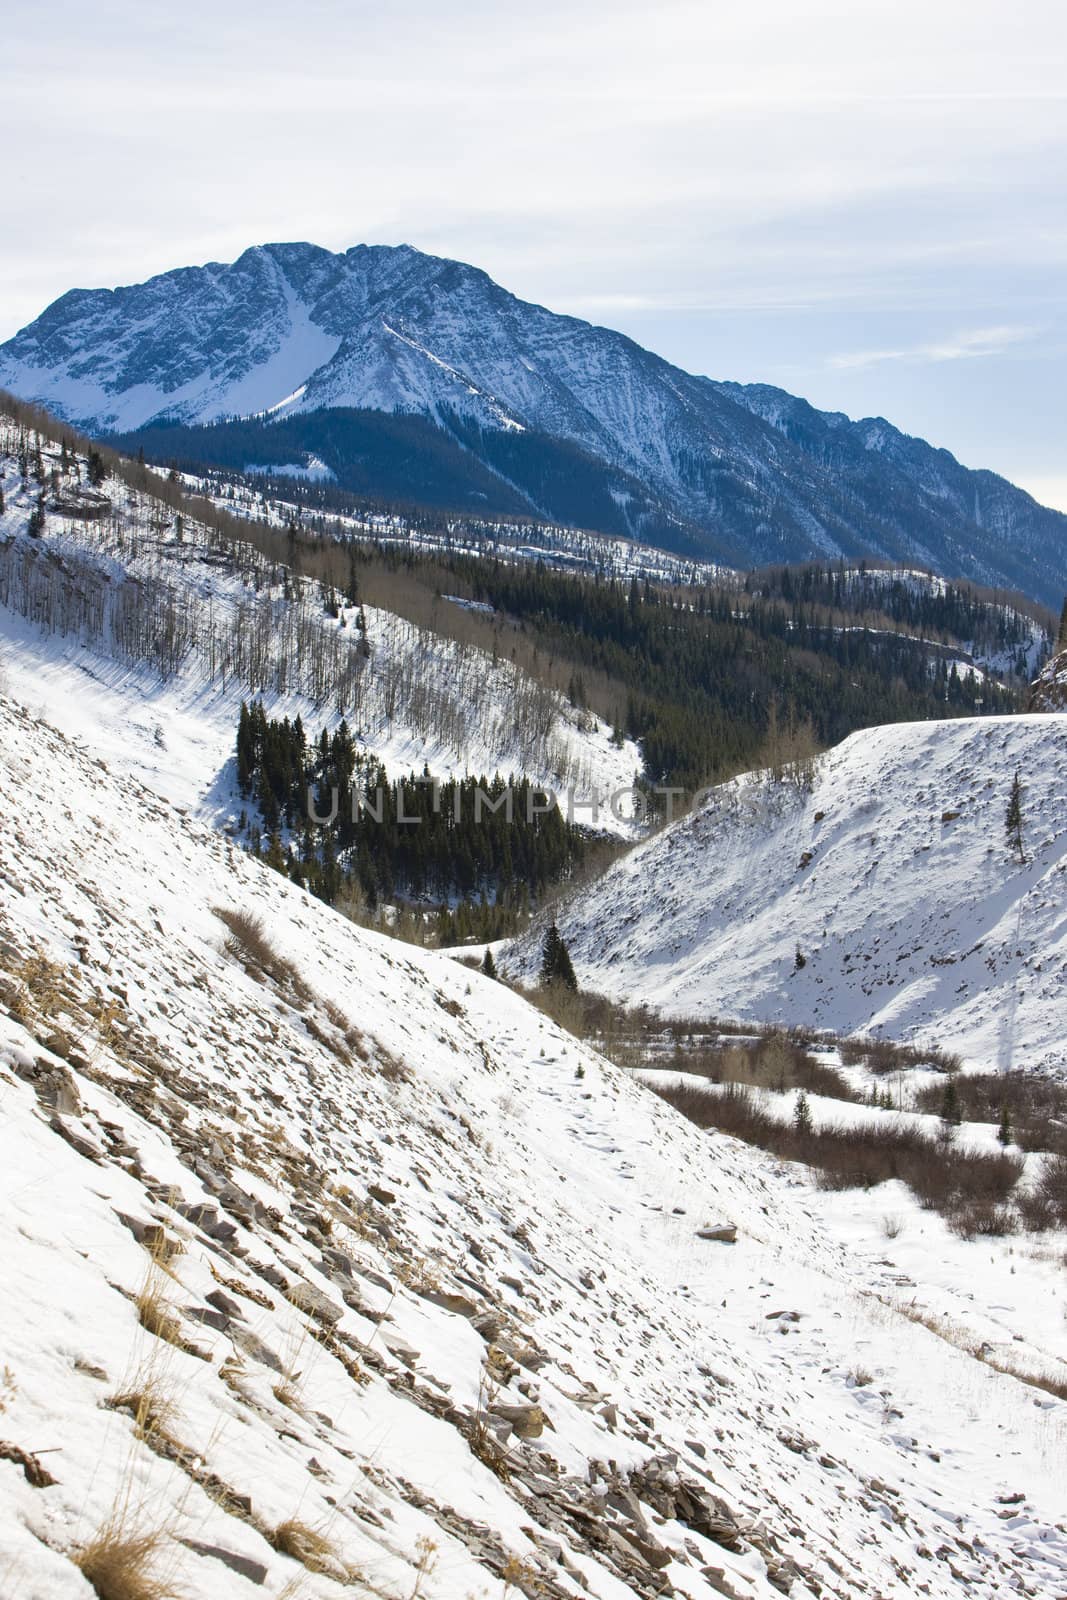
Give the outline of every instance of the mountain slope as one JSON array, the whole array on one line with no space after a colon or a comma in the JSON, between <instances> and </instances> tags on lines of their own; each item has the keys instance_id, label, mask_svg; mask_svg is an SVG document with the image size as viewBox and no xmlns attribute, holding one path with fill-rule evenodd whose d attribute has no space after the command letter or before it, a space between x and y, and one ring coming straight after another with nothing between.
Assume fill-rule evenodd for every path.
<instances>
[{"instance_id":1,"label":"mountain slope","mask_svg":"<svg viewBox=\"0 0 1067 1600\"><path fill-rule=\"evenodd\" d=\"M902 435L879 420L848 425L771 391L743 389L687 374L617 333L519 301L475 268L401 248L358 246L338 256L307 243L251 248L233 264L181 269L132 288L69 292L0 349L0 384L98 432L126 433L159 424L143 441L165 454L226 465L279 463L279 455L321 459L343 485L372 493L375 482L395 493L398 462L408 461L409 498L519 510L645 537L742 566L839 554L902 559L981 582L1014 586L1057 605L1067 584L1066 519L990 474L970 474L945 453ZM201 424L257 413L261 420L203 430ZM368 420L373 412L391 416L388 431Z\"/></svg>"},{"instance_id":2,"label":"mountain slope","mask_svg":"<svg viewBox=\"0 0 1067 1600\"><path fill-rule=\"evenodd\" d=\"M187 1600L290 1594L455 1597L479 1594L605 1600L656 1594L827 1597L923 1592L936 1599L1058 1593L1067 1578L1067 1540L1056 1524L1055 1422L1026 1389L894 1311L893 1275L836 1246L767 1160L724 1139L713 1145L613 1068L489 979L362 932L6 700L0 699L0 1001L2 1248L19 1314L4 1330L0 1545L3 1592L29 1600L90 1600L72 1560L98 1529L153 1533ZM698 1225L725 1217L740 1227L733 1249L698 1239ZM854 1381L857 1346L879 1373L879 1395Z\"/></svg>"},{"instance_id":3,"label":"mountain slope","mask_svg":"<svg viewBox=\"0 0 1067 1600\"><path fill-rule=\"evenodd\" d=\"M39 435L40 461L30 464L23 430L12 418L0 416L0 667L9 686L73 736L92 732L97 750L174 801L228 821L242 808L234 786L234 743L241 700L260 696L273 717L301 718L314 734L346 718L362 751L373 753L395 778L427 766L438 777L467 773L523 775L556 789L570 783L614 792L632 783L641 754L630 740L617 748L604 728L505 660L372 606L335 601L327 611L322 583L283 573L234 522L225 536L195 515L211 515L208 504L165 499L166 486L152 473L139 473L137 486L114 476L92 490L86 459ZM605 826L629 829L609 814Z\"/></svg>"},{"instance_id":4,"label":"mountain slope","mask_svg":"<svg viewBox=\"0 0 1067 1600\"><path fill-rule=\"evenodd\" d=\"M986 1066L1067 1069L1067 921L1063 913L1067 863L1067 716L1029 716L883 726L856 733L820 760L811 789L744 778L714 791L704 807L634 850L578 901L561 909L559 921L581 983L625 1000L645 1001L670 1013L755 1019L909 1038L954 1050ZM1006 837L1005 816L1014 771L1023 777L1025 865L1015 861ZM506 958L513 969L535 971L539 952L533 938Z\"/></svg>"}]
</instances>

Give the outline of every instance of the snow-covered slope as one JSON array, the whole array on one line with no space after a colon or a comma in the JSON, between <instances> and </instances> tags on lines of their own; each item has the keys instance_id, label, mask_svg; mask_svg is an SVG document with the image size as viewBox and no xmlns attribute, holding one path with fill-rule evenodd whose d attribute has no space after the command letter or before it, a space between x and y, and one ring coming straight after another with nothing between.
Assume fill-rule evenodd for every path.
<instances>
[{"instance_id":1,"label":"snow-covered slope","mask_svg":"<svg viewBox=\"0 0 1067 1600\"><path fill-rule=\"evenodd\" d=\"M1040 711L1059 711L1067 709L1067 650L1061 649L1049 659L1032 686L1031 697L1032 709Z\"/></svg>"},{"instance_id":2,"label":"snow-covered slope","mask_svg":"<svg viewBox=\"0 0 1067 1600\"><path fill-rule=\"evenodd\" d=\"M990 1368L915 1321L891 1266L838 1247L771 1161L726 1139L709 1140L502 987L447 961L369 936L5 699L0 701L0 1157L5 1310L0 1358L0 1592L24 1600L91 1600L74 1560L96 1537L154 1539L167 1574L186 1600L354 1594L431 1600L724 1595L996 1597L1057 1595L1067 1587L1067 1543L1057 1486L1064 1442L1061 1403ZM257 918L269 944L255 961L255 936L229 940L218 909ZM734 1247L699 1239L701 1223L728 1220L740 1229Z\"/></svg>"},{"instance_id":3,"label":"snow-covered slope","mask_svg":"<svg viewBox=\"0 0 1067 1600\"><path fill-rule=\"evenodd\" d=\"M884 726L855 734L821 760L811 788L744 777L716 791L702 808L636 849L559 917L582 984L675 1013L747 1018L920 1039L992 1067L1067 1067L1067 716L1032 716ZM1017 861L1006 837L1005 816L1015 770L1022 776L1024 863ZM532 969L538 954L532 939L507 957L516 968Z\"/></svg>"},{"instance_id":4,"label":"snow-covered slope","mask_svg":"<svg viewBox=\"0 0 1067 1600\"><path fill-rule=\"evenodd\" d=\"M1067 583L1063 517L991 474L966 471L947 453L905 436L882 420L824 415L778 391L715 383L672 366L620 334L519 301L475 268L403 247L357 246L340 255L301 242L255 247L231 264L186 268L117 290L71 290L0 349L0 384L94 430L122 432L159 422L203 423L234 416L264 418L258 432L244 424L235 436L242 458L219 460L227 430L168 451L230 465L317 462L344 484L399 499L519 510L639 536L739 566L840 555L909 560L949 575L1016 587L1057 606ZM388 415L389 427L347 433L331 417L340 407ZM404 431L402 414L435 424Z\"/></svg>"},{"instance_id":5,"label":"snow-covered slope","mask_svg":"<svg viewBox=\"0 0 1067 1600\"><path fill-rule=\"evenodd\" d=\"M523 774L562 793L568 785L614 793L633 783L641 755L632 741L616 748L607 729L542 688L513 665L372 607L363 608L367 634L357 633L359 606L340 604L336 618L325 614L320 584L289 580L251 546L236 544L157 498L151 475L140 490L113 478L100 489L91 519L71 512L87 494L85 460L44 443L40 468L50 487L20 473L18 429L0 417L0 672L10 688L61 727L174 801L218 819L236 810L232 758L240 701L259 694L273 716L301 717L311 735L346 718L361 743L397 778L427 765L433 774ZM631 831L605 808L603 826ZM40 500L42 521L34 535L28 530Z\"/></svg>"}]
</instances>

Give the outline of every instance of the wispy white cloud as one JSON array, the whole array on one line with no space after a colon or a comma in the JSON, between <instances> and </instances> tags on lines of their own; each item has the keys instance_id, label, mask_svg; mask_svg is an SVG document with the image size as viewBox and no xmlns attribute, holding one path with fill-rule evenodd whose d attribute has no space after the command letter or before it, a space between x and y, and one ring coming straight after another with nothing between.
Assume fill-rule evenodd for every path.
<instances>
[{"instance_id":1,"label":"wispy white cloud","mask_svg":"<svg viewBox=\"0 0 1067 1600\"><path fill-rule=\"evenodd\" d=\"M828 364L837 370L864 369L883 363L895 362L914 363L935 363L984 358L995 356L1014 346L1031 341L1039 330L1032 326L1011 324L965 330L945 338L896 349L875 349L839 353L828 358Z\"/></svg>"}]
</instances>

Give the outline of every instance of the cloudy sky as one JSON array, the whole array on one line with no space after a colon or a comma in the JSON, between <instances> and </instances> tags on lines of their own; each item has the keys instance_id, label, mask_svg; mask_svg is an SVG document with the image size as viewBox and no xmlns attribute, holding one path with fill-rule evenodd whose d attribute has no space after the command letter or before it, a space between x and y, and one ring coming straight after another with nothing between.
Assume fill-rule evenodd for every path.
<instances>
[{"instance_id":1,"label":"cloudy sky","mask_svg":"<svg viewBox=\"0 0 1067 1600\"><path fill-rule=\"evenodd\" d=\"M778 384L851 415L879 414L950 449L969 465L993 467L1067 510L1067 14L1056 0L655 0L541 0L537 7L504 0L285 0L185 0L181 8L123 0L15 2L8 10L0 132L7 155L0 277L0 337L7 337L68 287L130 283L177 265L231 259L250 243L307 238L329 247L397 241L475 262L520 296L617 327L694 372Z\"/></svg>"}]
</instances>

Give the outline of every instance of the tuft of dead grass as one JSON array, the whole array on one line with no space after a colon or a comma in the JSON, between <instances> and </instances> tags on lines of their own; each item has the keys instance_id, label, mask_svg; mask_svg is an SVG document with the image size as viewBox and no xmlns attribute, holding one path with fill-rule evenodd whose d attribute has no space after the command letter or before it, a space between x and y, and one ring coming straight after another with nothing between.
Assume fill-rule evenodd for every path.
<instances>
[{"instance_id":1,"label":"tuft of dead grass","mask_svg":"<svg viewBox=\"0 0 1067 1600\"><path fill-rule=\"evenodd\" d=\"M164 1453L177 1453L181 1447L175 1437L173 1427L178 1415L178 1405L162 1370L149 1363L133 1379L129 1387L109 1397L106 1403L108 1409L127 1413L133 1421L135 1436L153 1448L164 1447Z\"/></svg>"},{"instance_id":2,"label":"tuft of dead grass","mask_svg":"<svg viewBox=\"0 0 1067 1600\"><path fill-rule=\"evenodd\" d=\"M149 1276L136 1298L135 1302L141 1327L153 1336L179 1348L185 1347L180 1321L170 1308L167 1300L165 1288L160 1278L154 1273Z\"/></svg>"},{"instance_id":3,"label":"tuft of dead grass","mask_svg":"<svg viewBox=\"0 0 1067 1600\"><path fill-rule=\"evenodd\" d=\"M329 1577L344 1584L356 1583L359 1577L339 1556L332 1542L323 1532L296 1518L290 1518L277 1526L271 1539L274 1548L280 1553L300 1562L309 1572Z\"/></svg>"},{"instance_id":4,"label":"tuft of dead grass","mask_svg":"<svg viewBox=\"0 0 1067 1600\"><path fill-rule=\"evenodd\" d=\"M163 1527L133 1526L130 1514L109 1521L74 1559L74 1563L93 1588L99 1600L183 1600L175 1585L170 1570L172 1559L169 1537Z\"/></svg>"}]
</instances>

